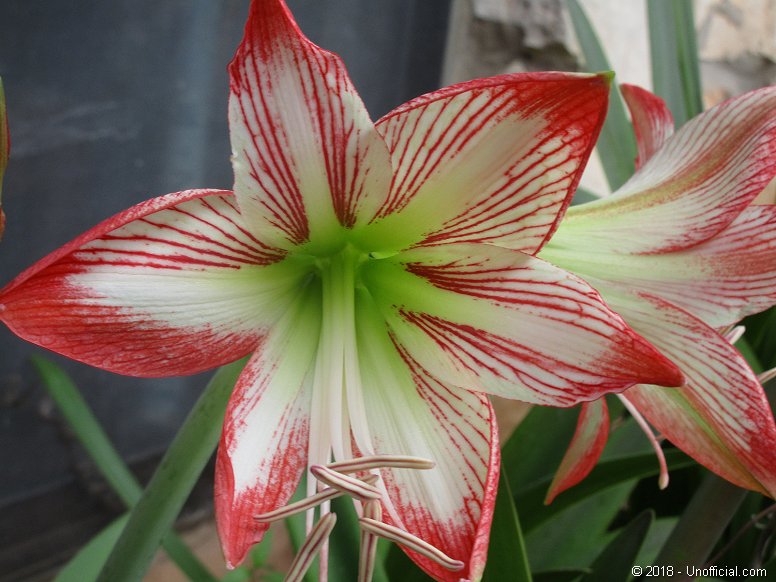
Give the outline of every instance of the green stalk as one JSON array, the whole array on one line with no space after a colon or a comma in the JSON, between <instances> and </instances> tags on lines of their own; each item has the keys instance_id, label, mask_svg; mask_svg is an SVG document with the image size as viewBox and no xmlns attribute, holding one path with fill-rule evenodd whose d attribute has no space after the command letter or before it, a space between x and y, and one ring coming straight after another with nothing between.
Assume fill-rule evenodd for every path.
<instances>
[{"instance_id":1,"label":"green stalk","mask_svg":"<svg viewBox=\"0 0 776 582\"><path fill-rule=\"evenodd\" d=\"M609 185L613 192L626 182L635 171L636 144L634 134L619 90L614 83L611 88L608 113L596 146L599 152L603 168ZM600 42L584 11L577 0L567 0L569 12L578 41L582 50L586 69L591 72L612 70Z\"/></svg>"},{"instance_id":2,"label":"green stalk","mask_svg":"<svg viewBox=\"0 0 776 582\"><path fill-rule=\"evenodd\" d=\"M141 498L132 511L127 525L98 577L98 582L139 582L151 561L164 535L172 526L183 505L217 445L228 399L245 361L239 361L223 367L216 373L197 402L169 448Z\"/></svg>"},{"instance_id":3,"label":"green stalk","mask_svg":"<svg viewBox=\"0 0 776 582\"><path fill-rule=\"evenodd\" d=\"M690 119L702 111L701 86L694 23L691 2L687 0L648 0L647 5L649 27L653 82L655 93L664 99L673 114L676 127L680 127Z\"/></svg>"},{"instance_id":4,"label":"green stalk","mask_svg":"<svg viewBox=\"0 0 776 582\"><path fill-rule=\"evenodd\" d=\"M687 566L701 567L707 560L717 542L746 496L748 492L712 474L707 475L667 540L655 561L656 565L673 566L675 570L682 569L686 571ZM657 578L656 580L676 581L694 579L684 574L675 573L675 575Z\"/></svg>"},{"instance_id":5,"label":"green stalk","mask_svg":"<svg viewBox=\"0 0 776 582\"><path fill-rule=\"evenodd\" d=\"M78 389L67 374L62 369L52 362L43 358L34 356L31 360L50 395L80 442L108 483L128 508L132 508L142 496L142 489L112 444ZM172 532L165 536L162 544L169 556L190 579L203 582L212 582L216 580L179 537Z\"/></svg>"}]
</instances>

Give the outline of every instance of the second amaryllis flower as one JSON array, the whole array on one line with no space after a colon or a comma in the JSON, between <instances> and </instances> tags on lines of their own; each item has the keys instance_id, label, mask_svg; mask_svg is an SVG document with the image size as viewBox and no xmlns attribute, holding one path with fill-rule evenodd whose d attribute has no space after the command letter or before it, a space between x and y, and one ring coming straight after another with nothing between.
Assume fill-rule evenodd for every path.
<instances>
[{"instance_id":1,"label":"second amaryllis flower","mask_svg":"<svg viewBox=\"0 0 776 582\"><path fill-rule=\"evenodd\" d=\"M731 344L717 332L745 317L776 304L776 206L751 204L776 175L776 87L768 87L728 100L694 118L674 134L672 115L662 100L635 86L622 87L633 118L639 150L636 174L612 196L570 209L552 241L542 249L542 257L585 278L624 319L682 369L688 381L676 391L641 385L627 390L625 398L670 441L710 469L736 484L776 498L776 427L769 402L755 374ZM603 400L585 406L575 441L550 492L551 497L580 480L593 467L605 443L609 424Z\"/></svg>"},{"instance_id":2,"label":"second amaryllis flower","mask_svg":"<svg viewBox=\"0 0 776 582\"><path fill-rule=\"evenodd\" d=\"M215 509L227 563L236 566L268 527L254 519L286 504L306 468L366 455L408 455L433 461L435 468L421 471L388 468L378 471L382 519L438 547L463 569L452 573L424 555L408 552L436 580L479 579L484 565L498 473L498 450L493 413L485 393L564 407L642 382L676 386L684 380L677 368L625 325L584 281L533 256L552 234L568 204L600 128L607 104L608 77L553 73L503 76L453 86L408 102L373 124L339 60L304 38L281 0L253 1L244 38L231 65L230 124L235 175L235 192L204 190L174 193L135 207L103 223L26 271L0 293L1 319L20 336L81 361L123 374L157 376L195 373L252 354L229 403L217 460Z\"/></svg>"}]
</instances>

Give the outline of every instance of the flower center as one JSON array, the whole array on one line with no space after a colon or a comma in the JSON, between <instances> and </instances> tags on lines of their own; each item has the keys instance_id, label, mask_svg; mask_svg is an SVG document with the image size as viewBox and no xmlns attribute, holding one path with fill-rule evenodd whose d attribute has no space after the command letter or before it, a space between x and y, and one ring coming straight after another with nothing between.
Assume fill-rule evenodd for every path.
<instances>
[{"instance_id":1,"label":"flower center","mask_svg":"<svg viewBox=\"0 0 776 582\"><path fill-rule=\"evenodd\" d=\"M355 422L354 431L360 434L369 434L357 431L366 426L357 350L355 312L357 273L359 266L368 259L369 255L347 244L337 253L316 259L315 264L322 283L322 320L317 359L315 365L309 451L309 464L326 465L333 459L343 459L353 457L350 435L350 428Z\"/></svg>"}]
</instances>

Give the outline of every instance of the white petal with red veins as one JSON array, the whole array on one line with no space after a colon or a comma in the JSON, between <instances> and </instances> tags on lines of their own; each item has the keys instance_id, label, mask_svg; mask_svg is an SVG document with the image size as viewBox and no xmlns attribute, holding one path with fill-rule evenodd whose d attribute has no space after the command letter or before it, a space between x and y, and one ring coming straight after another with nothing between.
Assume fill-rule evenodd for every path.
<instances>
[{"instance_id":1,"label":"white petal with red veins","mask_svg":"<svg viewBox=\"0 0 776 582\"><path fill-rule=\"evenodd\" d=\"M603 285L613 285L626 289L638 289L661 297L697 316L712 327L723 327L736 322L746 316L766 309L776 302L776 206L751 206L746 208L727 228L708 241L677 252L659 254L625 255L613 251L597 253L584 250L584 241L576 248L564 236L562 227L559 236L543 249L541 256L555 264L574 271L599 288Z\"/></svg>"},{"instance_id":2,"label":"white petal with red veins","mask_svg":"<svg viewBox=\"0 0 776 582\"><path fill-rule=\"evenodd\" d=\"M612 196L571 208L551 243L575 245L575 249L591 253L610 252L646 254L681 250L704 241L724 230L776 175L776 87L768 87L727 101L691 120L678 131Z\"/></svg>"},{"instance_id":3,"label":"white petal with red veins","mask_svg":"<svg viewBox=\"0 0 776 582\"><path fill-rule=\"evenodd\" d=\"M776 425L767 399L757 378L738 352L714 330L689 314L658 298L643 295L638 297L605 292L606 301L620 312L634 328L680 366L688 381L682 388L668 389L652 386L638 386L628 390L627 397L653 426L675 445L715 472L736 484L774 496L776 491Z\"/></svg>"},{"instance_id":4,"label":"white petal with red veins","mask_svg":"<svg viewBox=\"0 0 776 582\"><path fill-rule=\"evenodd\" d=\"M120 373L141 376L188 375L238 359L253 350L263 335L300 292L304 271L294 260L283 260L280 252L262 245L246 229L229 191L189 191L162 197L139 205L109 219L31 267L0 292L0 317L14 332L32 342L86 363Z\"/></svg>"},{"instance_id":5,"label":"white petal with red veins","mask_svg":"<svg viewBox=\"0 0 776 582\"><path fill-rule=\"evenodd\" d=\"M673 134L674 128L673 116L663 99L635 85L624 84L620 86L623 98L630 112L634 129L638 151L636 162L636 169L640 168L665 142Z\"/></svg>"},{"instance_id":6,"label":"white petal with red veins","mask_svg":"<svg viewBox=\"0 0 776 582\"><path fill-rule=\"evenodd\" d=\"M557 495L580 482L592 471L599 459L607 442L609 431L609 415L605 399L602 398L582 405L575 432L547 493L545 503L551 503Z\"/></svg>"},{"instance_id":7,"label":"white petal with red veins","mask_svg":"<svg viewBox=\"0 0 776 582\"><path fill-rule=\"evenodd\" d=\"M253 517L271 511L286 504L296 488L307 462L307 449L310 436L310 409L314 361L318 346L321 316L318 289L310 289L307 295L299 300L272 329L242 372L228 405L217 459L215 493L216 516L220 538L228 566L237 566L244 558L251 545L261 540L270 524L257 522Z\"/></svg>"},{"instance_id":8,"label":"white petal with red veins","mask_svg":"<svg viewBox=\"0 0 776 582\"><path fill-rule=\"evenodd\" d=\"M455 385L540 404L566 406L597 398L607 392L622 390L635 383L647 381L674 386L682 382L681 373L621 320L586 282L529 255L488 245L462 244L414 249L365 266L362 275L390 327L396 342L431 373Z\"/></svg>"},{"instance_id":9,"label":"white petal with red veins","mask_svg":"<svg viewBox=\"0 0 776 582\"><path fill-rule=\"evenodd\" d=\"M377 124L391 151L395 174L390 194L375 222L360 235L364 245L382 249L401 249L416 243L461 242L489 242L532 253L537 250L554 229L573 193L602 123L608 96L608 80L602 76L547 73L502 76L455 85L415 99L386 115Z\"/></svg>"},{"instance_id":10,"label":"white petal with red veins","mask_svg":"<svg viewBox=\"0 0 776 582\"><path fill-rule=\"evenodd\" d=\"M244 38L230 67L231 88L229 114L235 176L235 192L241 209L254 232L272 245L286 249L305 244L311 249L335 243L342 226L352 227L371 219L385 200L391 180L391 164L385 144L375 129L338 56L316 46L303 36L286 7L279 1L252 2Z\"/></svg>"},{"instance_id":11,"label":"white petal with red veins","mask_svg":"<svg viewBox=\"0 0 776 582\"><path fill-rule=\"evenodd\" d=\"M354 429L354 438L359 450L372 450L377 453L410 455L434 460L437 466L427 470L381 469L382 483L388 494L384 518L438 548L449 556L466 564L464 571L452 573L425 557L408 552L420 566L437 580L457 582L461 577L478 580L484 568L490 524L498 479L499 450L493 409L484 395L458 389L435 379L407 353L398 351L391 339L386 325L368 293L359 293L357 307L357 331L359 346L359 363L363 378L363 399L368 433Z\"/></svg>"}]
</instances>

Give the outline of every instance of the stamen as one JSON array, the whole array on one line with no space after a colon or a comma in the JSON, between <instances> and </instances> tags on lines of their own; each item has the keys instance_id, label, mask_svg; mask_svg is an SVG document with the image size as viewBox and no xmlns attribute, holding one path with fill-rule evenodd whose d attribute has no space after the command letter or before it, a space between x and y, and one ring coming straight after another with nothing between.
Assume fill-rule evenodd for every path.
<instances>
[{"instance_id":1,"label":"stamen","mask_svg":"<svg viewBox=\"0 0 776 582\"><path fill-rule=\"evenodd\" d=\"M376 552L378 537L362 528L360 536L360 552L359 563L358 582L371 582L375 565ZM364 504L363 509L363 513L364 517L377 521L382 520L382 511L380 503L376 501L369 501Z\"/></svg>"},{"instance_id":2,"label":"stamen","mask_svg":"<svg viewBox=\"0 0 776 582\"><path fill-rule=\"evenodd\" d=\"M402 455L372 455L328 464L327 468L344 473L350 473L381 468L400 468L419 469L423 470L427 469L431 469L435 466L435 462L430 460L417 457Z\"/></svg>"},{"instance_id":3,"label":"stamen","mask_svg":"<svg viewBox=\"0 0 776 582\"><path fill-rule=\"evenodd\" d=\"M254 516L254 518L257 522L266 523L277 521L313 508L324 502L344 495L346 493L340 489L329 487L315 494L293 503L275 510ZM372 485L380 478L376 475L367 475L361 480L370 485Z\"/></svg>"},{"instance_id":4,"label":"stamen","mask_svg":"<svg viewBox=\"0 0 776 582\"><path fill-rule=\"evenodd\" d=\"M758 375L758 379L762 385L769 381L776 377L776 368L772 368Z\"/></svg>"},{"instance_id":5,"label":"stamen","mask_svg":"<svg viewBox=\"0 0 776 582\"><path fill-rule=\"evenodd\" d=\"M436 562L446 569L452 571L459 571L463 569L465 564L446 555L439 549L419 538L394 526L367 517L363 517L358 519L361 528L376 535L403 545L412 550Z\"/></svg>"},{"instance_id":6,"label":"stamen","mask_svg":"<svg viewBox=\"0 0 776 582\"><path fill-rule=\"evenodd\" d=\"M626 397L621 394L617 394L618 397L640 427L647 437L656 453L660 467L660 474L658 484L661 490L666 488L669 483L669 477L666 460L662 449L650 426L636 408Z\"/></svg>"},{"instance_id":7,"label":"stamen","mask_svg":"<svg viewBox=\"0 0 776 582\"><path fill-rule=\"evenodd\" d=\"M367 501L375 499L380 499L382 493L375 487L358 479L349 476L320 465L314 465L310 467L310 472L320 481L331 487L339 490L361 501Z\"/></svg>"},{"instance_id":8,"label":"stamen","mask_svg":"<svg viewBox=\"0 0 776 582\"><path fill-rule=\"evenodd\" d=\"M721 334L730 344L734 344L742 337L745 332L745 326L741 325L735 326L730 326L721 332Z\"/></svg>"},{"instance_id":9,"label":"stamen","mask_svg":"<svg viewBox=\"0 0 776 582\"><path fill-rule=\"evenodd\" d=\"M336 522L336 515L332 513L326 513L314 526L301 547L290 568L283 582L301 582L305 574L311 565L315 557L328 538Z\"/></svg>"}]
</instances>

